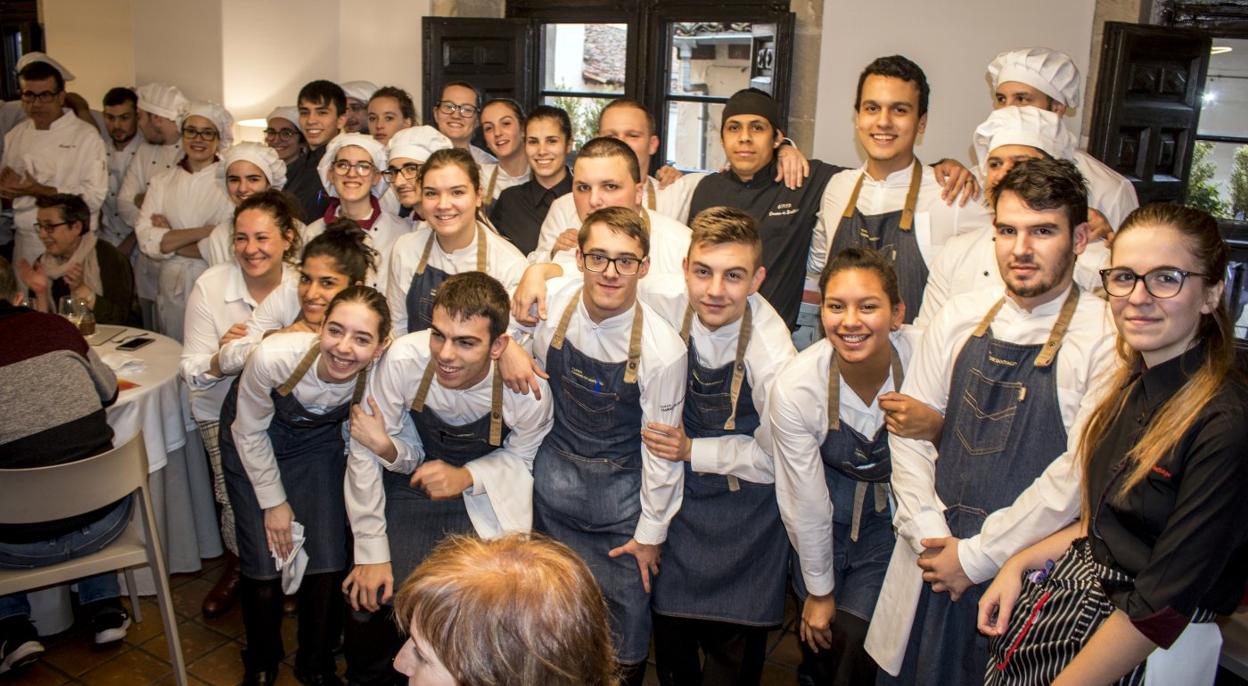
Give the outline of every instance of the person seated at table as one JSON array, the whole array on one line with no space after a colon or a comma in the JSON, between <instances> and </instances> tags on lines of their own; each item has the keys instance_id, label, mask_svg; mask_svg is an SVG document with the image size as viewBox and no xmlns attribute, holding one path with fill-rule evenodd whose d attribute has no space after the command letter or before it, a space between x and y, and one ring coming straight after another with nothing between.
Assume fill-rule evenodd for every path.
<instances>
[{"instance_id":1,"label":"person seated at table","mask_svg":"<svg viewBox=\"0 0 1248 686\"><path fill-rule=\"evenodd\" d=\"M213 490L220 514L220 526L227 557L220 578L204 599L202 609L204 616L211 618L222 615L234 603L239 579L239 566L233 514L226 493L218 446L219 412L229 385L220 369L217 355L221 345L245 334L247 320L256 306L284 284L292 287L300 276L293 264L300 251L298 208L292 197L276 190L264 190L241 201L230 224L232 231L233 260L209 268L197 281L188 299L180 372L190 391L192 414L198 426L213 474ZM240 161L227 166L227 179L236 177L236 166L251 163ZM244 143L232 149L227 159L244 146L259 146L253 143ZM277 154L265 148L275 161Z\"/></svg>"},{"instance_id":2,"label":"person seated at table","mask_svg":"<svg viewBox=\"0 0 1248 686\"><path fill-rule=\"evenodd\" d=\"M300 332L278 334L262 341L222 404L220 422L231 430L220 432L220 448L227 489L234 510L242 575L240 589L246 638L244 684L274 684L284 652L281 635L283 592L297 586L298 634L295 675L303 684L338 684L332 650L342 631L343 595L339 589L348 566L350 535L344 501L346 450L343 427L351 408L363 396L369 367L381 355L391 327L385 296L368 286L350 286L337 294L325 310L325 323L319 334ZM274 561L296 566L293 575L283 571ZM306 541L296 556L296 541Z\"/></svg>"},{"instance_id":3,"label":"person seated at table","mask_svg":"<svg viewBox=\"0 0 1248 686\"><path fill-rule=\"evenodd\" d=\"M0 480L5 469L39 468L73 462L111 450L114 435L104 411L119 396L116 377L68 320L22 306L24 300L9 262L0 256L0 339L6 342L0 349ZM0 569L22 569L59 563L99 551L117 538L130 522L131 498L71 518L34 524L0 525ZM124 638L131 620L122 605L115 571L77 580L79 602L91 625L96 645L110 645ZM0 597L0 675L33 662L45 651L30 620L31 609L24 592Z\"/></svg>"},{"instance_id":4,"label":"person seated at table","mask_svg":"<svg viewBox=\"0 0 1248 686\"><path fill-rule=\"evenodd\" d=\"M587 565L566 545L541 536L518 533L487 541L465 536L448 537L409 577L394 599L398 623L410 631L410 637L394 659L395 668L410 678L409 683L448 686L463 684L541 684L545 686L615 686L620 682L616 674L605 601Z\"/></svg>"},{"instance_id":5,"label":"person seated at table","mask_svg":"<svg viewBox=\"0 0 1248 686\"><path fill-rule=\"evenodd\" d=\"M240 374L249 354L268 335L278 332L319 332L327 305L342 289L364 283L377 258L376 252L367 245L365 233L352 219L341 219L329 224L322 234L310 240L305 247L298 267L299 277L295 283L285 282L261 302L246 321L246 334L223 344L217 355L219 370L226 375Z\"/></svg>"},{"instance_id":6,"label":"person seated at table","mask_svg":"<svg viewBox=\"0 0 1248 686\"><path fill-rule=\"evenodd\" d=\"M141 320L133 273L128 259L107 241L98 240L98 234L90 229L90 210L79 195L56 194L38 198L35 227L46 251L32 264L23 259L17 261L17 269L33 297L32 308L41 312L54 312L60 297L70 296L84 300L93 313L97 323L140 326Z\"/></svg>"}]
</instances>

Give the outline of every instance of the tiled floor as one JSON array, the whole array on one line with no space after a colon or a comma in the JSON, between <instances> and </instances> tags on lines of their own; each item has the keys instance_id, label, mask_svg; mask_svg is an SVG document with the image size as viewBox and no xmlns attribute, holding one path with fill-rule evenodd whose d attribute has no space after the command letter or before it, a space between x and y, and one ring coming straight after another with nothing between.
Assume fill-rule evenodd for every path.
<instances>
[{"instance_id":1,"label":"tiled floor","mask_svg":"<svg viewBox=\"0 0 1248 686\"><path fill-rule=\"evenodd\" d=\"M20 672L0 677L0 686L58 686L64 684L84 684L88 686L140 686L146 684L174 684L160 613L154 598L144 598L140 603L144 622L132 624L125 642L105 650L97 650L92 644L90 633L76 627L56 636L42 639L47 651L39 662ZM242 678L243 670L239 652L243 646L241 611L237 606L220 619L205 619L200 612L201 601L215 580L220 568L220 560L208 560L202 573L175 575L171 581L180 637L191 685L236 686ZM764 686L791 685L795 683L795 670L800 654L793 632L776 630L771 635L772 641L763 679ZM282 628L291 663L295 642L295 620L288 618ZM278 684L297 684L289 664L284 664ZM658 684L652 669L646 681L648 686ZM787 626L791 627L793 610L790 606Z\"/></svg>"}]
</instances>

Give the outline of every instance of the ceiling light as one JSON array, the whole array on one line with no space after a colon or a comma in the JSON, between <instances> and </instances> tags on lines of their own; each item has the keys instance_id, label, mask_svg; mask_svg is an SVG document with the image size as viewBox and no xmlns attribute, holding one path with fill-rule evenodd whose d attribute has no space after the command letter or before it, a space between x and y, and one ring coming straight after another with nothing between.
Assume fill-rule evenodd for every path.
<instances>
[{"instance_id":1,"label":"ceiling light","mask_svg":"<svg viewBox=\"0 0 1248 686\"><path fill-rule=\"evenodd\" d=\"M1213 46L1211 50L1211 55L1218 55L1230 53L1233 49L1232 46Z\"/></svg>"}]
</instances>

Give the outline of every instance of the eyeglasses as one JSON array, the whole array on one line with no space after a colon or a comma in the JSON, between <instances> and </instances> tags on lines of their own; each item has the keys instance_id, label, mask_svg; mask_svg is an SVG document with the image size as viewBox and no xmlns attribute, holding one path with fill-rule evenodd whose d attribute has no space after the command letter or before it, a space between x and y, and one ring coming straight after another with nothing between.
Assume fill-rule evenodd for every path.
<instances>
[{"instance_id":1,"label":"eyeglasses","mask_svg":"<svg viewBox=\"0 0 1248 686\"><path fill-rule=\"evenodd\" d=\"M34 227L36 232L51 233L55 228L71 224L67 221L61 221L63 222L49 223L34 222Z\"/></svg>"},{"instance_id":2,"label":"eyeglasses","mask_svg":"<svg viewBox=\"0 0 1248 686\"><path fill-rule=\"evenodd\" d=\"M1209 275L1175 268L1158 268L1141 275L1128 268L1121 267L1099 270L1106 291L1110 296L1121 297L1129 296L1134 292L1137 281L1142 280L1148 294L1155 298L1162 299L1172 298L1178 295L1189 276L1209 278Z\"/></svg>"},{"instance_id":3,"label":"eyeglasses","mask_svg":"<svg viewBox=\"0 0 1248 686\"><path fill-rule=\"evenodd\" d=\"M631 276L637 274L644 258L639 258L631 256L611 257L598 253L590 253L583 254L585 268L592 272L599 273L605 272L609 265L614 265L617 272L620 276Z\"/></svg>"},{"instance_id":4,"label":"eyeglasses","mask_svg":"<svg viewBox=\"0 0 1248 686\"><path fill-rule=\"evenodd\" d=\"M193 127L184 127L181 132L184 138L191 140L197 139L209 142L217 140L219 136L218 131L210 128L204 129L197 129Z\"/></svg>"},{"instance_id":5,"label":"eyeglasses","mask_svg":"<svg viewBox=\"0 0 1248 686\"><path fill-rule=\"evenodd\" d=\"M457 112L464 118L473 118L479 111L475 105L467 104L459 104L449 101L442 101L437 104L438 109L444 114L451 115Z\"/></svg>"},{"instance_id":6,"label":"eyeglasses","mask_svg":"<svg viewBox=\"0 0 1248 686\"><path fill-rule=\"evenodd\" d=\"M28 102L50 103L54 101L57 95L63 92L59 89L54 91L45 91L36 93L32 91L22 91L19 98L24 102Z\"/></svg>"},{"instance_id":7,"label":"eyeglasses","mask_svg":"<svg viewBox=\"0 0 1248 686\"><path fill-rule=\"evenodd\" d=\"M353 168L359 176L367 176L372 174L375 168L373 164L366 161L362 161L354 163L346 160L338 160L333 163L332 168L339 176L347 176Z\"/></svg>"},{"instance_id":8,"label":"eyeglasses","mask_svg":"<svg viewBox=\"0 0 1248 686\"><path fill-rule=\"evenodd\" d=\"M405 180L412 180L416 178L420 170L420 165L414 163L404 164L401 168L389 167L382 171L382 176L387 183L393 183L396 177L401 175Z\"/></svg>"},{"instance_id":9,"label":"eyeglasses","mask_svg":"<svg viewBox=\"0 0 1248 686\"><path fill-rule=\"evenodd\" d=\"M298 130L292 128L280 129L266 128L263 133L268 138L277 138L284 141L288 141L296 138L299 134Z\"/></svg>"}]
</instances>

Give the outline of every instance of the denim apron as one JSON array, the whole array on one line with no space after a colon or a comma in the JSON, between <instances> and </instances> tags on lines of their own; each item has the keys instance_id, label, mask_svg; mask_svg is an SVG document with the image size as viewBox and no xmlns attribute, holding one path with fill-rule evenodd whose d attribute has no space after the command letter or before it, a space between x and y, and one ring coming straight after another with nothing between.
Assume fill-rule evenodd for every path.
<instances>
[{"instance_id":1,"label":"denim apron","mask_svg":"<svg viewBox=\"0 0 1248 686\"><path fill-rule=\"evenodd\" d=\"M431 231L411 281L405 299L408 316L408 333L424 330L430 326L432 321L432 313L438 287L450 276L444 271L428 264L434 243L437 239L436 234ZM477 271L487 272L487 245L485 231L478 222L476 229L477 257Z\"/></svg>"},{"instance_id":2,"label":"denim apron","mask_svg":"<svg viewBox=\"0 0 1248 686\"><path fill-rule=\"evenodd\" d=\"M431 500L423 488L410 486L411 475L384 470L385 510L394 580L400 583L415 569L444 537L453 533L473 534L474 530L462 496L443 500ZM499 447L510 431L502 422L502 376L496 364L494 369L491 411L476 420L463 425L452 425L442 420L425 402L434 373L435 360L429 360L409 411L421 440L427 460L440 460L459 468L473 460L485 456Z\"/></svg>"},{"instance_id":3,"label":"denim apron","mask_svg":"<svg viewBox=\"0 0 1248 686\"><path fill-rule=\"evenodd\" d=\"M912 323L919 310L917 304L921 303L929 272L913 230L914 213L923 175L922 164L916 158L912 171L910 184L902 210L867 216L863 215L856 206L866 172L860 175L847 202L831 242L828 261L841 251L851 247L868 247L879 251L895 266L902 302L917 305L907 308L905 323Z\"/></svg>"},{"instance_id":4,"label":"denim apron","mask_svg":"<svg viewBox=\"0 0 1248 686\"><path fill-rule=\"evenodd\" d=\"M958 355L952 373L948 407L935 470L936 493L946 508L945 516L952 535L962 540L978 534L988 514L1008 506L1067 448L1067 435L1058 403L1055 360L1079 300L1079 287L1073 284L1045 344L1022 345L995 339L989 326L1004 303L1004 297L989 310ZM899 684L983 685L989 640L977 631L977 605L988 583L971 586L955 604L946 593L936 593L925 583L920 595Z\"/></svg>"},{"instance_id":5,"label":"denim apron","mask_svg":"<svg viewBox=\"0 0 1248 686\"><path fill-rule=\"evenodd\" d=\"M640 491L642 487L641 439L642 412L637 374L641 354L642 308L636 305L626 362L606 363L587 356L565 339L566 329L582 297L579 289L564 311L548 348L546 364L554 405L554 426L543 441L534 461L534 528L568 545L588 564L607 601L618 662L636 665L648 656L651 626L650 599L644 590L636 560L630 554L610 559L607 552L630 541L640 516Z\"/></svg>"},{"instance_id":6,"label":"denim apron","mask_svg":"<svg viewBox=\"0 0 1248 686\"><path fill-rule=\"evenodd\" d=\"M833 565L836 607L869 622L879 596L895 542L890 513L888 484L891 473L891 455L889 450L887 429L882 425L871 440L840 420L840 376L837 352L832 349L829 367L828 398L828 430L820 449L826 484L833 508ZM891 351L891 371L895 390L899 390L904 377L899 355L893 347ZM799 597L805 599L807 592L795 555L794 581Z\"/></svg>"},{"instance_id":7,"label":"denim apron","mask_svg":"<svg viewBox=\"0 0 1248 686\"><path fill-rule=\"evenodd\" d=\"M348 420L351 405L360 401L365 390L367 374L363 371L356 376L353 399L320 415L307 411L293 394L293 389L314 364L320 352L319 343L311 348L284 383L270 391L274 406L274 414L267 432L279 470L283 487L295 519L304 526L307 538L303 549L310 555L305 575L342 571L348 566L350 537L343 490L346 465L346 448L341 425ZM280 577L266 539L263 510L259 506L254 489L238 454L230 429L236 417L238 384L237 377L223 403L221 414L220 449L228 496L233 506L242 574L248 578L266 580Z\"/></svg>"},{"instance_id":8,"label":"denim apron","mask_svg":"<svg viewBox=\"0 0 1248 686\"><path fill-rule=\"evenodd\" d=\"M653 607L658 614L759 626L782 624L789 545L779 513L774 484L753 483L725 475L697 473L685 462L683 505L671 523L663 553L661 574L653 581ZM690 439L753 434L760 424L743 358L752 334L752 313L748 304L741 322L734 362L714 369L700 365L690 331L694 310L687 308L680 335L688 345L689 375L682 420L684 429Z\"/></svg>"}]
</instances>

